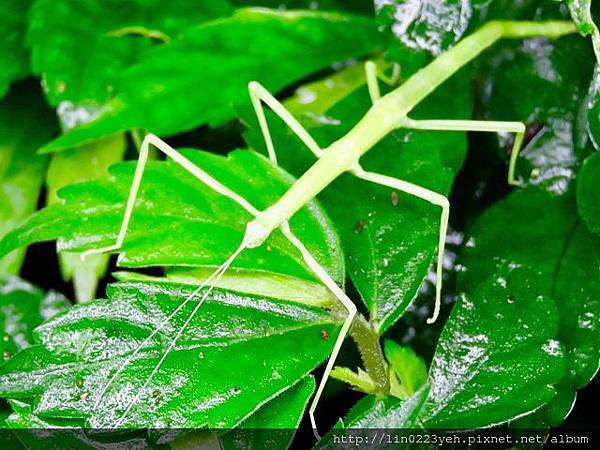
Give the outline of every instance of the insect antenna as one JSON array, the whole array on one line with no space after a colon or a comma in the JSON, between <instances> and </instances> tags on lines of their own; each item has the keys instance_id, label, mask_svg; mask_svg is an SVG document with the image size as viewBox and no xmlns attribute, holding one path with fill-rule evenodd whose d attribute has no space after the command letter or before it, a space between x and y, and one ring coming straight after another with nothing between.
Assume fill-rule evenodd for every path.
<instances>
[{"instance_id":1,"label":"insect antenna","mask_svg":"<svg viewBox=\"0 0 600 450\"><path fill-rule=\"evenodd\" d=\"M225 272L226 272L235 259L248 245L245 240L227 259L223 264L219 267L197 288L166 318L162 321L142 343L136 347L135 351L128 357L106 384L94 404L94 408L98 407L102 398L114 381L122 372L132 360L169 321L177 314L204 289L207 288L198 302L184 323L178 331L154 368L142 386L134 397L128 404L125 410L113 428L117 428L122 424L133 405L137 403L143 392L156 374L165 360L176 344L178 340L204 302L208 297Z\"/></svg>"}]
</instances>

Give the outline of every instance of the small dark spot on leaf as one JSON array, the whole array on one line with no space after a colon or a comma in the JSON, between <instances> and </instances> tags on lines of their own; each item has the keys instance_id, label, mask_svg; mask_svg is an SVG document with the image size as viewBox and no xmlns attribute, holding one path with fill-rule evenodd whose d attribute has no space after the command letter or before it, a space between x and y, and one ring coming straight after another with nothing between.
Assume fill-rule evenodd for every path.
<instances>
[{"instance_id":1,"label":"small dark spot on leaf","mask_svg":"<svg viewBox=\"0 0 600 450\"><path fill-rule=\"evenodd\" d=\"M358 221L354 228L354 232L358 234L359 233L362 231L365 225L365 221L362 219Z\"/></svg>"},{"instance_id":2,"label":"small dark spot on leaf","mask_svg":"<svg viewBox=\"0 0 600 450\"><path fill-rule=\"evenodd\" d=\"M233 391L235 394L239 394L241 392L241 388L239 387L234 387Z\"/></svg>"},{"instance_id":3,"label":"small dark spot on leaf","mask_svg":"<svg viewBox=\"0 0 600 450\"><path fill-rule=\"evenodd\" d=\"M510 303L514 303L515 298L513 294L508 294L507 297L507 301Z\"/></svg>"},{"instance_id":4,"label":"small dark spot on leaf","mask_svg":"<svg viewBox=\"0 0 600 450\"><path fill-rule=\"evenodd\" d=\"M329 335L327 331L325 330L321 330L321 336L323 340L327 340L329 339Z\"/></svg>"},{"instance_id":5,"label":"small dark spot on leaf","mask_svg":"<svg viewBox=\"0 0 600 450\"><path fill-rule=\"evenodd\" d=\"M391 194L391 202L393 206L397 206L399 202L399 197L396 191L392 191Z\"/></svg>"},{"instance_id":6,"label":"small dark spot on leaf","mask_svg":"<svg viewBox=\"0 0 600 450\"><path fill-rule=\"evenodd\" d=\"M83 379L79 378L78 377L75 381L76 386L80 388L83 387L84 381L83 383Z\"/></svg>"},{"instance_id":7,"label":"small dark spot on leaf","mask_svg":"<svg viewBox=\"0 0 600 450\"><path fill-rule=\"evenodd\" d=\"M158 397L159 393L159 391L158 390L154 390L151 395L154 398Z\"/></svg>"},{"instance_id":8,"label":"small dark spot on leaf","mask_svg":"<svg viewBox=\"0 0 600 450\"><path fill-rule=\"evenodd\" d=\"M5 360L9 359L11 355L10 352L6 351L3 352L3 357Z\"/></svg>"}]
</instances>

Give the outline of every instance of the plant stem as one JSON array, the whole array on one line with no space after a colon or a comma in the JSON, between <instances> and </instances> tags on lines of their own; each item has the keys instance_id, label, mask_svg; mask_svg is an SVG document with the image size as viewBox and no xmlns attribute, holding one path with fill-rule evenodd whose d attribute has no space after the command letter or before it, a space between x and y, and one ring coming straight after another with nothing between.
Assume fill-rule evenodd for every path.
<instances>
[{"instance_id":1,"label":"plant stem","mask_svg":"<svg viewBox=\"0 0 600 450\"><path fill-rule=\"evenodd\" d=\"M367 373L375 383L377 387L377 394L384 396L389 393L390 387L387 367L379 341L379 335L361 313L356 315L349 333L357 345L360 353Z\"/></svg>"}]
</instances>

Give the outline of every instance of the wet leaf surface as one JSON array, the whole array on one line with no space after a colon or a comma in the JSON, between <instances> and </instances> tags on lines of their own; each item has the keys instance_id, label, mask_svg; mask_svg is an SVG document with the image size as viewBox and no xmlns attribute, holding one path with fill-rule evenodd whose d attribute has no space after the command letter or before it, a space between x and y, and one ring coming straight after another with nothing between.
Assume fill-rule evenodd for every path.
<instances>
[{"instance_id":1,"label":"wet leaf surface","mask_svg":"<svg viewBox=\"0 0 600 450\"><path fill-rule=\"evenodd\" d=\"M17 352L33 344L33 330L42 323L58 313L67 310L71 304L60 294L53 292L46 293L25 281L15 276L0 276L0 327L1 331L0 350L2 354L1 364L8 360Z\"/></svg>"},{"instance_id":2,"label":"wet leaf surface","mask_svg":"<svg viewBox=\"0 0 600 450\"><path fill-rule=\"evenodd\" d=\"M343 421L340 420L334 429L320 440L314 448L321 449L329 449L339 445L339 436L363 437L363 442L368 442L378 449L398 448L398 443L390 443L383 433L379 442L378 439L379 435L374 435L367 429L377 429L381 430L387 428L408 430L421 428L419 414L421 410L429 392L430 387L426 386L404 402L391 396L381 401L372 396L364 397L353 407ZM354 433L351 429L357 429Z\"/></svg>"},{"instance_id":3,"label":"wet leaf surface","mask_svg":"<svg viewBox=\"0 0 600 450\"><path fill-rule=\"evenodd\" d=\"M513 273L486 279L469 293L459 298L442 332L429 373L430 393L421 415L426 428L478 428L503 423L539 408L555 397L555 388L565 372L567 357L563 346L558 340L559 314L553 300L530 289L530 272L524 269L515 269Z\"/></svg>"},{"instance_id":4,"label":"wet leaf surface","mask_svg":"<svg viewBox=\"0 0 600 450\"><path fill-rule=\"evenodd\" d=\"M316 366L329 354L333 342L321 338L322 329L335 334L337 326L325 311L273 299L261 298L215 289L185 329L169 356L124 419L123 426L170 427L210 427L229 428L238 424L269 400L282 393ZM36 330L37 344L19 353L0 369L1 395L12 398L34 398L34 413L41 418L82 418L88 426L112 426L120 419L127 406L135 397L161 356L196 304L193 300L151 339L137 355L129 357L144 340L195 289L184 285L140 283L124 283L110 286L108 299L77 306L47 322ZM100 400L99 395L110 377L120 367L125 367Z\"/></svg>"},{"instance_id":5,"label":"wet leaf surface","mask_svg":"<svg viewBox=\"0 0 600 450\"><path fill-rule=\"evenodd\" d=\"M559 331L557 338L564 347L567 360L567 368L558 385L559 398L570 397L570 405L574 400L576 390L588 383L597 371L600 363L598 356L600 345L600 319L598 312L600 257L600 244L597 237L589 232L579 217L573 193L569 192L561 196L554 196L538 187L533 186L515 192L488 210L469 233L468 244L460 261L466 269L459 278L459 288L470 291L486 276L507 278L515 269L522 267L532 270L527 280L530 294L553 298L558 309ZM551 412L552 403L548 415L554 417L551 422L560 423L570 408L563 409L558 418Z\"/></svg>"},{"instance_id":6,"label":"wet leaf surface","mask_svg":"<svg viewBox=\"0 0 600 450\"><path fill-rule=\"evenodd\" d=\"M425 51L437 56L454 45L466 32L473 14L473 8L477 9L487 2L484 0L374 0L378 20L391 35L392 42L390 46L394 52L398 46L418 51Z\"/></svg>"},{"instance_id":7,"label":"wet leaf surface","mask_svg":"<svg viewBox=\"0 0 600 450\"><path fill-rule=\"evenodd\" d=\"M585 40L577 36L568 36L553 42L545 39L528 39L521 42L505 42L499 45L499 51L489 58L482 79L482 105L485 109L485 119L523 121L528 127L528 137L517 164L517 172L525 183L539 185L556 194L564 193L570 182L575 178L578 167L586 153L587 134L580 121L580 109L585 100L593 64L593 53ZM512 136L500 135L499 147L508 159Z\"/></svg>"}]
</instances>

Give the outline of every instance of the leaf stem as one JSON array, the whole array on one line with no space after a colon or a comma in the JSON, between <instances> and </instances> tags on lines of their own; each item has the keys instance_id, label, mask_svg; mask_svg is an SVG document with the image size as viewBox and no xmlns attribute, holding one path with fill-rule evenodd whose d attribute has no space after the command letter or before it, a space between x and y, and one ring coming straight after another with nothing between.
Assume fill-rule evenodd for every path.
<instances>
[{"instance_id":1,"label":"leaf stem","mask_svg":"<svg viewBox=\"0 0 600 450\"><path fill-rule=\"evenodd\" d=\"M379 335L361 313L356 315L349 333L357 345L367 373L376 385L376 394L383 396L388 395L390 388L388 370L379 341Z\"/></svg>"}]
</instances>

